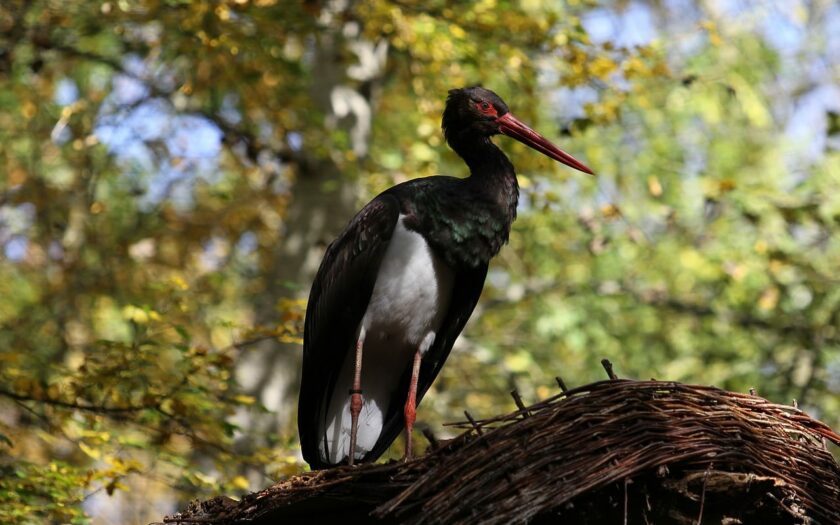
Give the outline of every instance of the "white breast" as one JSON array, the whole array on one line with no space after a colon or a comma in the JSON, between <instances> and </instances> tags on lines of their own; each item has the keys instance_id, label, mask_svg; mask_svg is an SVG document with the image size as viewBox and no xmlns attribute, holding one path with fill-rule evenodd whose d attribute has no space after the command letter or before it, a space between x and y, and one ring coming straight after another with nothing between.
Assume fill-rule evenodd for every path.
<instances>
[{"instance_id":1,"label":"white breast","mask_svg":"<svg viewBox=\"0 0 840 525\"><path fill-rule=\"evenodd\" d=\"M413 356L418 349L424 353L431 347L450 302L454 277L452 269L434 253L421 235L406 228L403 223L404 216L400 216L382 262L370 301L359 328L359 335L364 334L362 377L363 403L357 438L356 458L360 458L373 447L379 437L391 399L405 370L410 367ZM324 458L334 463L340 462L348 453L351 423L348 392L352 387L354 348L349 348L336 384L326 420L325 442L321 448ZM408 395L406 391L397 397L402 400Z\"/></svg>"},{"instance_id":2,"label":"white breast","mask_svg":"<svg viewBox=\"0 0 840 525\"><path fill-rule=\"evenodd\" d=\"M406 229L401 216L379 271L371 299L362 322L368 337L390 338L397 337L417 349L431 333L436 331L449 303L453 277L451 269L433 253L424 238L419 234ZM430 342L422 350L427 351Z\"/></svg>"}]
</instances>

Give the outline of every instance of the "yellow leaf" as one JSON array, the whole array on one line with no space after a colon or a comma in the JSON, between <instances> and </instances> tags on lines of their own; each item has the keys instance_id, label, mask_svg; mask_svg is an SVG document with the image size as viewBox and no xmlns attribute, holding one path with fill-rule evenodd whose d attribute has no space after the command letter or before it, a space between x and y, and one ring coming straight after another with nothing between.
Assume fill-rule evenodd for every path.
<instances>
[{"instance_id":1,"label":"yellow leaf","mask_svg":"<svg viewBox=\"0 0 840 525\"><path fill-rule=\"evenodd\" d=\"M643 60L636 56L634 56L623 63L623 70L628 78L649 76L650 70Z\"/></svg>"},{"instance_id":2,"label":"yellow leaf","mask_svg":"<svg viewBox=\"0 0 840 525\"><path fill-rule=\"evenodd\" d=\"M111 436L108 432L103 432L91 430L84 429L80 431L80 435L86 438L92 438L104 442L109 441Z\"/></svg>"},{"instance_id":3,"label":"yellow leaf","mask_svg":"<svg viewBox=\"0 0 840 525\"><path fill-rule=\"evenodd\" d=\"M90 447L83 442L79 442L79 448L87 455L93 459L98 460L101 456L101 451L92 447Z\"/></svg>"},{"instance_id":4,"label":"yellow leaf","mask_svg":"<svg viewBox=\"0 0 840 525\"><path fill-rule=\"evenodd\" d=\"M765 290L759 299L758 304L759 308L763 310L768 311L774 309L778 303L779 297L779 292L778 288L773 287Z\"/></svg>"},{"instance_id":5,"label":"yellow leaf","mask_svg":"<svg viewBox=\"0 0 840 525\"><path fill-rule=\"evenodd\" d=\"M27 100L21 106L21 114L28 120L32 119L35 115L37 111L37 107L32 102Z\"/></svg>"},{"instance_id":6,"label":"yellow leaf","mask_svg":"<svg viewBox=\"0 0 840 525\"><path fill-rule=\"evenodd\" d=\"M652 196L657 197L661 196L663 190L660 182L656 176L649 176L647 180L648 187L649 191Z\"/></svg>"},{"instance_id":7,"label":"yellow leaf","mask_svg":"<svg viewBox=\"0 0 840 525\"><path fill-rule=\"evenodd\" d=\"M722 179L719 183L719 187L721 194L728 193L736 188L736 184L734 180L730 179Z\"/></svg>"},{"instance_id":8,"label":"yellow leaf","mask_svg":"<svg viewBox=\"0 0 840 525\"><path fill-rule=\"evenodd\" d=\"M234 400L238 403L245 405L251 405L255 403L256 399L252 396L241 394L234 396Z\"/></svg>"},{"instance_id":9,"label":"yellow leaf","mask_svg":"<svg viewBox=\"0 0 840 525\"><path fill-rule=\"evenodd\" d=\"M766 128L772 124L773 118L767 106L766 102L762 97L759 91L755 90L750 83L742 76L736 74L732 74L728 76L728 81L731 86L738 94L737 99L740 104L745 115L753 126L760 128Z\"/></svg>"},{"instance_id":10,"label":"yellow leaf","mask_svg":"<svg viewBox=\"0 0 840 525\"><path fill-rule=\"evenodd\" d=\"M601 207L601 212L605 218L609 219L613 219L617 218L621 216L621 212L617 205L613 204L606 204Z\"/></svg>"},{"instance_id":11,"label":"yellow leaf","mask_svg":"<svg viewBox=\"0 0 840 525\"><path fill-rule=\"evenodd\" d=\"M718 47L722 44L722 40L717 26L714 22L710 21L701 22L700 26L707 31L708 35L709 41L713 46Z\"/></svg>"},{"instance_id":12,"label":"yellow leaf","mask_svg":"<svg viewBox=\"0 0 840 525\"><path fill-rule=\"evenodd\" d=\"M142 309L132 305L126 305L122 310L122 315L124 319L130 320L138 324L146 324L149 320L149 315Z\"/></svg>"},{"instance_id":13,"label":"yellow leaf","mask_svg":"<svg viewBox=\"0 0 840 525\"><path fill-rule=\"evenodd\" d=\"M531 356L527 352L521 351L506 355L504 359L505 366L512 372L523 372L528 371L533 362Z\"/></svg>"},{"instance_id":14,"label":"yellow leaf","mask_svg":"<svg viewBox=\"0 0 840 525\"><path fill-rule=\"evenodd\" d=\"M244 490L248 490L250 485L248 481L245 477L240 475L235 477L232 481L233 486L239 489Z\"/></svg>"},{"instance_id":15,"label":"yellow leaf","mask_svg":"<svg viewBox=\"0 0 840 525\"><path fill-rule=\"evenodd\" d=\"M604 79L617 68L617 64L612 60L606 57L600 56L592 61L590 65L590 72L597 77Z\"/></svg>"},{"instance_id":16,"label":"yellow leaf","mask_svg":"<svg viewBox=\"0 0 840 525\"><path fill-rule=\"evenodd\" d=\"M216 483L216 479L212 476L205 474L201 472L195 472L193 475L195 479L199 482L204 485L208 485L212 486Z\"/></svg>"}]
</instances>

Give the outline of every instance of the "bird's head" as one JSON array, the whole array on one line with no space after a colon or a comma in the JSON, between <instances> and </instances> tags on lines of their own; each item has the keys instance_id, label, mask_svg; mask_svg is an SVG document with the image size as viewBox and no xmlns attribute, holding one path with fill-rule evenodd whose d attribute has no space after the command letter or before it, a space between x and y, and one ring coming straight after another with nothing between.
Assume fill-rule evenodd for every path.
<instances>
[{"instance_id":1,"label":"bird's head","mask_svg":"<svg viewBox=\"0 0 840 525\"><path fill-rule=\"evenodd\" d=\"M498 121L499 117L509 113L509 109L505 103L496 93L478 86L450 90L443 115L442 125L447 141L458 140L457 135L466 134L474 136L488 137L500 133Z\"/></svg>"},{"instance_id":2,"label":"bird's head","mask_svg":"<svg viewBox=\"0 0 840 525\"><path fill-rule=\"evenodd\" d=\"M458 145L476 139L485 139L497 134L505 134L550 157L569 166L592 175L592 170L560 149L534 130L520 121L511 114L506 103L493 91L477 86L450 90L443 115L442 126L446 140L457 151Z\"/></svg>"}]
</instances>

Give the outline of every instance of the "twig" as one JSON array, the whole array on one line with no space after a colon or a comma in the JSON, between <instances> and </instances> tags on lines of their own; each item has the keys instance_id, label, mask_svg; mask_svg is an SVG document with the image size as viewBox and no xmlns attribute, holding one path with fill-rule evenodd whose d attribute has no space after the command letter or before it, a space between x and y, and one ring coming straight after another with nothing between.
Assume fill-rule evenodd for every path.
<instances>
[{"instance_id":1,"label":"twig","mask_svg":"<svg viewBox=\"0 0 840 525\"><path fill-rule=\"evenodd\" d=\"M701 525L704 510L704 506L707 482L710 472L713 467L713 463L710 463L705 472L703 482L701 493L700 507L698 516L697 525Z\"/></svg>"},{"instance_id":2,"label":"twig","mask_svg":"<svg viewBox=\"0 0 840 525\"><path fill-rule=\"evenodd\" d=\"M612 363L606 358L601 360L602 365L611 380L618 380L617 376L614 372Z\"/></svg>"},{"instance_id":3,"label":"twig","mask_svg":"<svg viewBox=\"0 0 840 525\"><path fill-rule=\"evenodd\" d=\"M434 434L429 426L423 426L421 430L422 435L428 440L430 444L432 449L436 449L440 447L440 442Z\"/></svg>"},{"instance_id":4,"label":"twig","mask_svg":"<svg viewBox=\"0 0 840 525\"><path fill-rule=\"evenodd\" d=\"M517 407L521 412L523 417L529 417L530 415L517 389L513 389L510 393Z\"/></svg>"},{"instance_id":5,"label":"twig","mask_svg":"<svg viewBox=\"0 0 840 525\"><path fill-rule=\"evenodd\" d=\"M465 409L464 413L468 420L479 436L483 436L483 432L482 430L476 421L470 413L466 410Z\"/></svg>"}]
</instances>

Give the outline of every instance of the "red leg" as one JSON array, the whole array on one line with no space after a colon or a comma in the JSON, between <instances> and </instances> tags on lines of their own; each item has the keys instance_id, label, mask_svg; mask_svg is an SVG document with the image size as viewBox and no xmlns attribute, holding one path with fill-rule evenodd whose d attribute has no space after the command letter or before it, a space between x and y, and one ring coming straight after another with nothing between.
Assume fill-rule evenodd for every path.
<instances>
[{"instance_id":1,"label":"red leg","mask_svg":"<svg viewBox=\"0 0 840 525\"><path fill-rule=\"evenodd\" d=\"M416 419L416 397L418 380L421 361L422 357L422 353L418 350L415 354L413 364L412 373L407 400L404 409L406 437L405 459L411 459L413 455L412 446L412 434L414 423Z\"/></svg>"},{"instance_id":2,"label":"red leg","mask_svg":"<svg viewBox=\"0 0 840 525\"><path fill-rule=\"evenodd\" d=\"M354 464L358 427L358 421L362 406L361 374L362 362L362 356L364 340L364 329L362 329L356 346L355 359L355 365L353 386L349 393L351 396L350 410L351 414L351 429L350 444L348 456L348 465L352 466Z\"/></svg>"}]
</instances>

